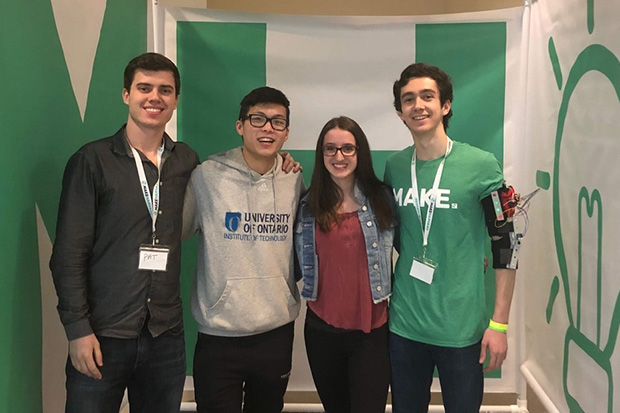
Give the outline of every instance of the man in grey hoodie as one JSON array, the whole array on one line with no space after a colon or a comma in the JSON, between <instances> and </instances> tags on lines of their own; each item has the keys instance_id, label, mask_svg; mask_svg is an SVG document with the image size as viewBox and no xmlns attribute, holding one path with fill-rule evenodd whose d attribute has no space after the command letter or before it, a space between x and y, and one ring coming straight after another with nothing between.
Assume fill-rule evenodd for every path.
<instances>
[{"instance_id":1,"label":"man in grey hoodie","mask_svg":"<svg viewBox=\"0 0 620 413\"><path fill-rule=\"evenodd\" d=\"M299 198L304 186L301 174L282 172L282 158L277 154L288 137L290 112L288 98L280 91L267 86L251 91L242 101L236 129L243 140L243 146L212 156L193 171L186 193L183 234L187 236L199 231L198 259L192 295L192 310L199 332L194 358L194 383L198 412L239 412L243 403L244 412L281 412L292 364L293 324L299 312L300 301L293 269L293 224Z\"/></svg>"}]
</instances>

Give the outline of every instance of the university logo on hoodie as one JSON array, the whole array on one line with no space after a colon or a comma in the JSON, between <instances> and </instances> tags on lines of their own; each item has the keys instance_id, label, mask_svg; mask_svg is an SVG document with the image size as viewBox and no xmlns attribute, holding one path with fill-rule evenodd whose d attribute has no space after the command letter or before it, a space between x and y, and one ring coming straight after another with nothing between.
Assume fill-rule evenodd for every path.
<instances>
[{"instance_id":1,"label":"university logo on hoodie","mask_svg":"<svg viewBox=\"0 0 620 413\"><path fill-rule=\"evenodd\" d=\"M225 219L225 226L228 231L232 232L236 232L238 229L241 218L241 213L239 212L226 212Z\"/></svg>"},{"instance_id":2,"label":"university logo on hoodie","mask_svg":"<svg viewBox=\"0 0 620 413\"><path fill-rule=\"evenodd\" d=\"M234 212L233 212L231 211L225 212L224 223L227 232L224 233L224 239L245 241L264 242L281 242L287 240L289 230L291 222L291 213L285 213Z\"/></svg>"}]
</instances>

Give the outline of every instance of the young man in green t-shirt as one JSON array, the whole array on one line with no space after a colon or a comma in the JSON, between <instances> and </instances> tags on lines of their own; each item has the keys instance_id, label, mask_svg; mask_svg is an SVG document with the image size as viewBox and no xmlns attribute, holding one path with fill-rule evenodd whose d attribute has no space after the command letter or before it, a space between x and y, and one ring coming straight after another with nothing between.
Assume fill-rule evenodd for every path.
<instances>
[{"instance_id":1,"label":"young man in green t-shirt","mask_svg":"<svg viewBox=\"0 0 620 413\"><path fill-rule=\"evenodd\" d=\"M513 235L512 220L500 215L495 216L491 201L508 193L499 163L492 154L450 139L445 133L451 116L452 86L449 76L437 67L419 63L408 66L394 84L394 104L398 115L411 132L414 145L388 158L384 180L393 187L400 215L400 253L395 270L394 287L390 311L390 349L392 368L392 400L394 412L427 412L434 369L438 369L446 412L479 412L483 393L483 364L487 351L491 358L484 372L498 368L505 359L507 350L506 331L515 278L516 259L518 238ZM487 227L492 235L496 284L494 311L490 323L486 313L484 287L484 252ZM493 229L500 222L503 230Z\"/></svg>"}]
</instances>

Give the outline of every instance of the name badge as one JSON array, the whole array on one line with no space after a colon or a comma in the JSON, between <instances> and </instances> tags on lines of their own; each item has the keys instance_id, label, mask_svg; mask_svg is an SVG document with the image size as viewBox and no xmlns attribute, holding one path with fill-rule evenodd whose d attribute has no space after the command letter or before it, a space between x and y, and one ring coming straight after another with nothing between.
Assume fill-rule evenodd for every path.
<instances>
[{"instance_id":1,"label":"name badge","mask_svg":"<svg viewBox=\"0 0 620 413\"><path fill-rule=\"evenodd\" d=\"M167 262L170 248L165 246L161 246L141 245L139 251L139 270L162 271L167 271Z\"/></svg>"},{"instance_id":2,"label":"name badge","mask_svg":"<svg viewBox=\"0 0 620 413\"><path fill-rule=\"evenodd\" d=\"M433 261L426 258L414 258L413 261L410 272L410 276L411 276L430 285L432 283L434 271L437 267L437 263L433 262Z\"/></svg>"}]
</instances>

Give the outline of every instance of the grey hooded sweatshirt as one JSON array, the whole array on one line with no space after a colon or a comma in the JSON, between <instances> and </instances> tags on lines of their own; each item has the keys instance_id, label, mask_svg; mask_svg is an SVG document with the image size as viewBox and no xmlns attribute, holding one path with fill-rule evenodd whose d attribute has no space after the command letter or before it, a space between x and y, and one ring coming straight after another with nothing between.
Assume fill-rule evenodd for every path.
<instances>
[{"instance_id":1,"label":"grey hooded sweatshirt","mask_svg":"<svg viewBox=\"0 0 620 413\"><path fill-rule=\"evenodd\" d=\"M300 173L284 173L281 168L283 160L278 155L272 169L263 175L250 169L244 159L240 147L210 157L193 171L186 193L184 209L184 238L199 230L198 256L191 300L192 313L198 324L198 330L206 334L231 337L253 335L272 330L295 320L300 310L300 300L294 274L293 241L295 214L304 183Z\"/></svg>"}]
</instances>

